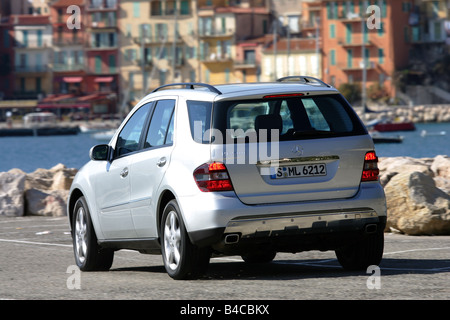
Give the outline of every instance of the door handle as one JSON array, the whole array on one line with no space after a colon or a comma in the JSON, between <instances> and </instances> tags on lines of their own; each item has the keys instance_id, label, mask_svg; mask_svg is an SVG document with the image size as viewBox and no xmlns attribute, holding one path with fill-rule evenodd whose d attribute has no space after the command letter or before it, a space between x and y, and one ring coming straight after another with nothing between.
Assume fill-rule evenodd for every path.
<instances>
[{"instance_id":1,"label":"door handle","mask_svg":"<svg viewBox=\"0 0 450 320\"><path fill-rule=\"evenodd\" d=\"M121 171L120 176L123 178L127 177L127 176L129 172L127 167L125 168Z\"/></svg>"},{"instance_id":2,"label":"door handle","mask_svg":"<svg viewBox=\"0 0 450 320\"><path fill-rule=\"evenodd\" d=\"M159 159L156 164L158 165L156 166L162 167L166 164L166 160L167 161L165 157L163 157Z\"/></svg>"}]
</instances>

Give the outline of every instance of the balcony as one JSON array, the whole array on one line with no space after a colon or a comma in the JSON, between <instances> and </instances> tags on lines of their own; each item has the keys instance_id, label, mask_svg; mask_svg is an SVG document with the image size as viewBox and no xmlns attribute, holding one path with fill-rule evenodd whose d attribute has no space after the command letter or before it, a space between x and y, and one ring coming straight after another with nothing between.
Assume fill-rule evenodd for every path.
<instances>
[{"instance_id":1,"label":"balcony","mask_svg":"<svg viewBox=\"0 0 450 320\"><path fill-rule=\"evenodd\" d=\"M140 67L142 67L146 70L148 70L152 68L153 66L153 61L151 60L144 59L144 61L141 60L143 59L138 59L134 61L136 61L136 65Z\"/></svg>"},{"instance_id":2,"label":"balcony","mask_svg":"<svg viewBox=\"0 0 450 320\"><path fill-rule=\"evenodd\" d=\"M337 65L337 67L345 71L361 71L364 69L364 65L363 61L359 60L355 60L357 61L353 61L350 63L341 63ZM376 63L372 61L367 61L366 66L366 70L373 70L377 68L377 63Z\"/></svg>"},{"instance_id":3,"label":"balcony","mask_svg":"<svg viewBox=\"0 0 450 320\"><path fill-rule=\"evenodd\" d=\"M237 69L247 69L256 68L257 66L255 59L246 59L242 61L235 61L234 64L234 68Z\"/></svg>"},{"instance_id":4,"label":"balcony","mask_svg":"<svg viewBox=\"0 0 450 320\"><path fill-rule=\"evenodd\" d=\"M53 71L56 72L63 72L80 71L84 71L85 69L85 65L83 64L63 64L59 63L61 64L54 64L53 67Z\"/></svg>"},{"instance_id":5,"label":"balcony","mask_svg":"<svg viewBox=\"0 0 450 320\"><path fill-rule=\"evenodd\" d=\"M232 60L230 54L224 53L220 53L218 54L214 52L206 54L202 57L200 57L200 61L203 63L231 62Z\"/></svg>"},{"instance_id":6,"label":"balcony","mask_svg":"<svg viewBox=\"0 0 450 320\"><path fill-rule=\"evenodd\" d=\"M134 37L133 40L135 44L140 45L144 44L145 45L159 44L166 43L173 43L174 41L174 37L172 34L171 36L165 35L161 35L157 37ZM179 44L183 43L183 38L179 35L178 35L175 42Z\"/></svg>"},{"instance_id":7,"label":"balcony","mask_svg":"<svg viewBox=\"0 0 450 320\"><path fill-rule=\"evenodd\" d=\"M30 41L25 43L19 42L16 41L14 47L20 49L24 48L29 49L46 49L51 47L52 45L50 40L41 42L35 41Z\"/></svg>"},{"instance_id":8,"label":"balcony","mask_svg":"<svg viewBox=\"0 0 450 320\"><path fill-rule=\"evenodd\" d=\"M45 73L49 71L49 67L46 65L35 65L33 66L16 66L14 67L14 71L17 73Z\"/></svg>"},{"instance_id":9,"label":"balcony","mask_svg":"<svg viewBox=\"0 0 450 320\"><path fill-rule=\"evenodd\" d=\"M88 44L85 48L85 50L90 51L104 51L113 50L117 50L118 48L117 44L107 45L106 45Z\"/></svg>"},{"instance_id":10,"label":"balcony","mask_svg":"<svg viewBox=\"0 0 450 320\"><path fill-rule=\"evenodd\" d=\"M358 35L353 35L350 37L342 38L338 38L338 44L342 46L343 47L350 47L348 48L355 47L360 47L364 45L367 46L374 46L374 44L369 40L367 35L365 39L364 40L362 35L360 34L356 34Z\"/></svg>"},{"instance_id":11,"label":"balcony","mask_svg":"<svg viewBox=\"0 0 450 320\"><path fill-rule=\"evenodd\" d=\"M97 21L92 21L90 27L93 28L117 28L117 21L114 19L103 19L105 20Z\"/></svg>"},{"instance_id":12,"label":"balcony","mask_svg":"<svg viewBox=\"0 0 450 320\"><path fill-rule=\"evenodd\" d=\"M105 0L107 1L101 0L90 0L88 5L87 7L87 11L114 11L118 10L117 0Z\"/></svg>"},{"instance_id":13,"label":"balcony","mask_svg":"<svg viewBox=\"0 0 450 320\"><path fill-rule=\"evenodd\" d=\"M204 38L217 38L230 37L234 36L235 32L231 29L226 30L218 29L210 28L212 29L200 29L199 32L199 37Z\"/></svg>"},{"instance_id":14,"label":"balcony","mask_svg":"<svg viewBox=\"0 0 450 320\"><path fill-rule=\"evenodd\" d=\"M78 45L82 45L84 44L84 40L80 38L75 38L77 39L71 38L57 38L53 40L53 44L57 46L65 46Z\"/></svg>"}]
</instances>

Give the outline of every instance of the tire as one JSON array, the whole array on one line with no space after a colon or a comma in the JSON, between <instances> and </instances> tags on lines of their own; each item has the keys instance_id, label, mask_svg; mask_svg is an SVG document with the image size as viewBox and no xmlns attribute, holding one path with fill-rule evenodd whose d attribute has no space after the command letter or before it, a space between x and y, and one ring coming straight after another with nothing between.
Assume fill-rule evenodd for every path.
<instances>
[{"instance_id":1,"label":"tire","mask_svg":"<svg viewBox=\"0 0 450 320\"><path fill-rule=\"evenodd\" d=\"M384 231L382 229L373 234L366 235L360 239L358 239L355 243L344 247L335 251L338 261L344 269L353 271L358 270L365 271L371 265L377 265L381 262L384 248Z\"/></svg>"},{"instance_id":2,"label":"tire","mask_svg":"<svg viewBox=\"0 0 450 320\"><path fill-rule=\"evenodd\" d=\"M276 255L276 251L269 251L267 252L251 253L244 255L241 256L243 260L247 263L268 263L272 262Z\"/></svg>"},{"instance_id":3,"label":"tire","mask_svg":"<svg viewBox=\"0 0 450 320\"><path fill-rule=\"evenodd\" d=\"M206 272L209 262L211 253L209 248L200 248L192 244L186 231L184 224L177 202L173 200L166 205L161 220L161 248L164 265L166 270L170 277L177 280L190 279L194 279L201 276Z\"/></svg>"},{"instance_id":4,"label":"tire","mask_svg":"<svg viewBox=\"0 0 450 320\"><path fill-rule=\"evenodd\" d=\"M80 197L77 201L74 208L73 215L72 234L75 259L77 266L83 271L104 271L109 270L113 262L114 252L112 249L102 249L98 244L96 235L92 223L89 210L86 201L84 197Z\"/></svg>"}]
</instances>

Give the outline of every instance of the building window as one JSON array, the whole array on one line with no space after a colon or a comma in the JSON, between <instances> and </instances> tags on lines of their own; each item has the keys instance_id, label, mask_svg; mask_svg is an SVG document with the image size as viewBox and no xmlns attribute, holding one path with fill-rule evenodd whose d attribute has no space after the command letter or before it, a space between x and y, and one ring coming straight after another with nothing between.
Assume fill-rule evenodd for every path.
<instances>
[{"instance_id":1,"label":"building window","mask_svg":"<svg viewBox=\"0 0 450 320\"><path fill-rule=\"evenodd\" d=\"M385 27L383 22L380 23L380 28L378 30L378 36L380 36L380 37L384 35L384 27Z\"/></svg>"},{"instance_id":2,"label":"building window","mask_svg":"<svg viewBox=\"0 0 450 320\"><path fill-rule=\"evenodd\" d=\"M330 24L330 38L334 39L336 36L336 31L335 24Z\"/></svg>"},{"instance_id":3,"label":"building window","mask_svg":"<svg viewBox=\"0 0 450 320\"><path fill-rule=\"evenodd\" d=\"M102 71L102 61L101 56L95 56L95 73L100 74Z\"/></svg>"},{"instance_id":4,"label":"building window","mask_svg":"<svg viewBox=\"0 0 450 320\"><path fill-rule=\"evenodd\" d=\"M37 77L36 80L36 92L39 93L42 91L42 79L39 77Z\"/></svg>"},{"instance_id":5,"label":"building window","mask_svg":"<svg viewBox=\"0 0 450 320\"><path fill-rule=\"evenodd\" d=\"M161 1L151 1L151 15L156 16L162 15L162 8Z\"/></svg>"},{"instance_id":6,"label":"building window","mask_svg":"<svg viewBox=\"0 0 450 320\"><path fill-rule=\"evenodd\" d=\"M352 49L348 49L347 52L347 66L348 68L352 68L353 66L353 51Z\"/></svg>"},{"instance_id":7,"label":"building window","mask_svg":"<svg viewBox=\"0 0 450 320\"><path fill-rule=\"evenodd\" d=\"M332 66L336 65L336 52L333 48L330 52L330 63Z\"/></svg>"},{"instance_id":8,"label":"building window","mask_svg":"<svg viewBox=\"0 0 450 320\"><path fill-rule=\"evenodd\" d=\"M115 55L109 55L109 67L110 73L115 73L116 71L116 59Z\"/></svg>"},{"instance_id":9,"label":"building window","mask_svg":"<svg viewBox=\"0 0 450 320\"><path fill-rule=\"evenodd\" d=\"M379 48L378 51L378 60L379 64L383 64L384 62L384 50L381 48Z\"/></svg>"},{"instance_id":10,"label":"building window","mask_svg":"<svg viewBox=\"0 0 450 320\"><path fill-rule=\"evenodd\" d=\"M411 8L411 6L409 2L402 2L402 11L405 12L410 12Z\"/></svg>"},{"instance_id":11,"label":"building window","mask_svg":"<svg viewBox=\"0 0 450 320\"><path fill-rule=\"evenodd\" d=\"M140 3L138 2L133 2L133 17L135 18L139 18L140 16Z\"/></svg>"},{"instance_id":12,"label":"building window","mask_svg":"<svg viewBox=\"0 0 450 320\"><path fill-rule=\"evenodd\" d=\"M37 45L38 47L42 47L43 45L43 35L42 30L38 30L37 33Z\"/></svg>"},{"instance_id":13,"label":"building window","mask_svg":"<svg viewBox=\"0 0 450 320\"><path fill-rule=\"evenodd\" d=\"M180 14L183 15L189 15L190 13L189 2L191 1L183 0L181 2L180 10Z\"/></svg>"},{"instance_id":14,"label":"building window","mask_svg":"<svg viewBox=\"0 0 450 320\"><path fill-rule=\"evenodd\" d=\"M349 23L345 25L346 29L346 36L345 40L347 44L353 43L352 42L352 24Z\"/></svg>"},{"instance_id":15,"label":"building window","mask_svg":"<svg viewBox=\"0 0 450 320\"><path fill-rule=\"evenodd\" d=\"M23 36L23 45L24 47L28 47L28 32L27 30L23 30L22 32Z\"/></svg>"},{"instance_id":16,"label":"building window","mask_svg":"<svg viewBox=\"0 0 450 320\"><path fill-rule=\"evenodd\" d=\"M3 44L4 48L9 48L10 46L10 37L9 30L5 29L3 31Z\"/></svg>"}]
</instances>

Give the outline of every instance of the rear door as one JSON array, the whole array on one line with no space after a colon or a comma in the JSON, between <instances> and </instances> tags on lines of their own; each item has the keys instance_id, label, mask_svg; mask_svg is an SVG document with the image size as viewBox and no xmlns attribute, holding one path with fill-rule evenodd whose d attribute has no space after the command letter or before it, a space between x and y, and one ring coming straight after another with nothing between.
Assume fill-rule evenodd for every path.
<instances>
[{"instance_id":1,"label":"rear door","mask_svg":"<svg viewBox=\"0 0 450 320\"><path fill-rule=\"evenodd\" d=\"M373 149L373 144L364 127L347 102L339 94L302 97L275 96L265 99L220 102L216 104L214 114L214 125L221 127L226 145L212 144L212 159L226 163L235 192L242 202L249 204L255 204L345 198L351 197L356 194L359 188L365 152Z\"/></svg>"}]
</instances>

